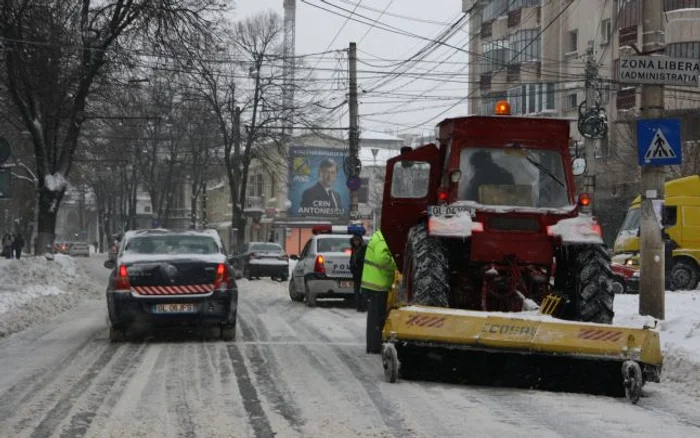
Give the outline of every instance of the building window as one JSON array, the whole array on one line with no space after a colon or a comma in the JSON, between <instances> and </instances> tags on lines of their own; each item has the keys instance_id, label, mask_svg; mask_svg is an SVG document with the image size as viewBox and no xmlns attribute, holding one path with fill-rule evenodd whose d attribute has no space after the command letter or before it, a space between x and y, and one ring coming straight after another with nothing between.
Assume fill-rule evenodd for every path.
<instances>
[{"instance_id":1,"label":"building window","mask_svg":"<svg viewBox=\"0 0 700 438\"><path fill-rule=\"evenodd\" d=\"M670 57L689 58L697 59L700 58L700 42L684 42L682 43L672 43L666 45L666 55Z\"/></svg>"},{"instance_id":2,"label":"building window","mask_svg":"<svg viewBox=\"0 0 700 438\"><path fill-rule=\"evenodd\" d=\"M610 19L606 19L602 21L601 28L601 44L604 45L608 44L611 40L612 34L612 26L611 21Z\"/></svg>"},{"instance_id":3,"label":"building window","mask_svg":"<svg viewBox=\"0 0 700 438\"><path fill-rule=\"evenodd\" d=\"M576 52L578 51L578 31L577 29L569 32L568 43L568 48L567 53Z\"/></svg>"},{"instance_id":4,"label":"building window","mask_svg":"<svg viewBox=\"0 0 700 438\"><path fill-rule=\"evenodd\" d=\"M682 9L696 8L700 8L700 0L664 0L664 10L667 12Z\"/></svg>"},{"instance_id":5,"label":"building window","mask_svg":"<svg viewBox=\"0 0 700 438\"><path fill-rule=\"evenodd\" d=\"M555 84L553 83L549 83L547 84L546 85L546 89L545 110L555 110Z\"/></svg>"},{"instance_id":6,"label":"building window","mask_svg":"<svg viewBox=\"0 0 700 438\"><path fill-rule=\"evenodd\" d=\"M572 94L568 94L567 97L567 109L574 109L578 107L577 95L578 94L574 93Z\"/></svg>"},{"instance_id":7,"label":"building window","mask_svg":"<svg viewBox=\"0 0 700 438\"><path fill-rule=\"evenodd\" d=\"M151 206L144 206L144 213L151 213Z\"/></svg>"},{"instance_id":8,"label":"building window","mask_svg":"<svg viewBox=\"0 0 700 438\"><path fill-rule=\"evenodd\" d=\"M486 22L496 19L507 14L509 9L509 4L513 0L492 0L487 3L484 8L483 13L483 21Z\"/></svg>"},{"instance_id":9,"label":"building window","mask_svg":"<svg viewBox=\"0 0 700 438\"><path fill-rule=\"evenodd\" d=\"M510 59L509 58L509 42L506 40L500 40L482 44L482 55L483 59L481 65L481 74L488 73L493 71L502 69Z\"/></svg>"},{"instance_id":10,"label":"building window","mask_svg":"<svg viewBox=\"0 0 700 438\"><path fill-rule=\"evenodd\" d=\"M522 30L512 34L509 40L509 44L511 51L508 62L519 64L525 62L540 61L541 40L539 31L535 29L529 30Z\"/></svg>"},{"instance_id":11,"label":"building window","mask_svg":"<svg viewBox=\"0 0 700 438\"><path fill-rule=\"evenodd\" d=\"M276 179L275 175L270 175L270 196L271 198L276 196L276 192L277 188Z\"/></svg>"},{"instance_id":12,"label":"building window","mask_svg":"<svg viewBox=\"0 0 700 438\"><path fill-rule=\"evenodd\" d=\"M263 177L261 174L257 174L255 178L255 189L254 196L258 196L259 197L263 196L264 192L264 182Z\"/></svg>"}]
</instances>

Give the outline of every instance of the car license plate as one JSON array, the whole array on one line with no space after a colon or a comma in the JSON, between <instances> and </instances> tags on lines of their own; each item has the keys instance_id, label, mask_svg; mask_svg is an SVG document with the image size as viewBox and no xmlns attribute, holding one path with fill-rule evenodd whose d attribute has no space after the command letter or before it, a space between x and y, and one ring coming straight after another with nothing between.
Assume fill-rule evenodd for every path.
<instances>
[{"instance_id":1,"label":"car license plate","mask_svg":"<svg viewBox=\"0 0 700 438\"><path fill-rule=\"evenodd\" d=\"M156 313L192 313L195 311L194 304L188 303L190 304L158 304L154 305Z\"/></svg>"},{"instance_id":2,"label":"car license plate","mask_svg":"<svg viewBox=\"0 0 700 438\"><path fill-rule=\"evenodd\" d=\"M353 288L354 286L354 282L352 281L341 281L340 283L340 287L343 288Z\"/></svg>"}]
</instances>

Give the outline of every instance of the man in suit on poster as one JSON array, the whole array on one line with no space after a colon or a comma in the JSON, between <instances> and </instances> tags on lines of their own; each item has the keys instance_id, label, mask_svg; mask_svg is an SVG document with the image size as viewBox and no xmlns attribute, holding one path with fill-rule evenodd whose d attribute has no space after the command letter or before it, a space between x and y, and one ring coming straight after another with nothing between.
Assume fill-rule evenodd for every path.
<instances>
[{"instance_id":1,"label":"man in suit on poster","mask_svg":"<svg viewBox=\"0 0 700 438\"><path fill-rule=\"evenodd\" d=\"M310 209L316 212L327 214L335 214L339 210L343 211L343 207L340 195L337 191L333 190L338 171L337 163L332 159L325 159L319 164L318 179L317 183L303 192L299 210Z\"/></svg>"}]
</instances>

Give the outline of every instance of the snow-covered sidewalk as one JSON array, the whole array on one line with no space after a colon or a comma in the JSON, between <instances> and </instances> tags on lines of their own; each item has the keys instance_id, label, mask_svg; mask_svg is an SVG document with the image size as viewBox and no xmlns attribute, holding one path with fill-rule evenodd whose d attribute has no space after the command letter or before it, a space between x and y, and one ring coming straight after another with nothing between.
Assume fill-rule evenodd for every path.
<instances>
[{"instance_id":1,"label":"snow-covered sidewalk","mask_svg":"<svg viewBox=\"0 0 700 438\"><path fill-rule=\"evenodd\" d=\"M662 373L662 379L667 382L674 382L679 384L683 391L696 395L700 395L700 289L695 291L666 292L665 301L665 320L659 322L656 329L660 334L664 359L664 365ZM639 295L616 295L614 308L615 312L614 324L619 325L640 327L646 324L653 326L654 319L650 317L643 317L638 314L639 300Z\"/></svg>"},{"instance_id":2,"label":"snow-covered sidewalk","mask_svg":"<svg viewBox=\"0 0 700 438\"><path fill-rule=\"evenodd\" d=\"M20 260L12 260L0 259L0 338L10 335L38 322L43 321L73 306L79 301L90 296L94 298L98 288L90 277L78 266L73 258L65 255L56 255L54 260L50 261L43 257L26 257Z\"/></svg>"}]
</instances>

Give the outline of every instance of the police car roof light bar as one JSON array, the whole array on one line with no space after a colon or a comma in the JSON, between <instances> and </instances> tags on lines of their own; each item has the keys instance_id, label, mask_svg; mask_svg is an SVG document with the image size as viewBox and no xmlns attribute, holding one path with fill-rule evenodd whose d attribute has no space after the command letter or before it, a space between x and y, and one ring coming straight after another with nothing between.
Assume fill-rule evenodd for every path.
<instances>
[{"instance_id":1,"label":"police car roof light bar","mask_svg":"<svg viewBox=\"0 0 700 438\"><path fill-rule=\"evenodd\" d=\"M314 235L323 234L343 234L364 235L366 232L365 228L361 225L341 226L321 225L312 227L312 232Z\"/></svg>"}]
</instances>

